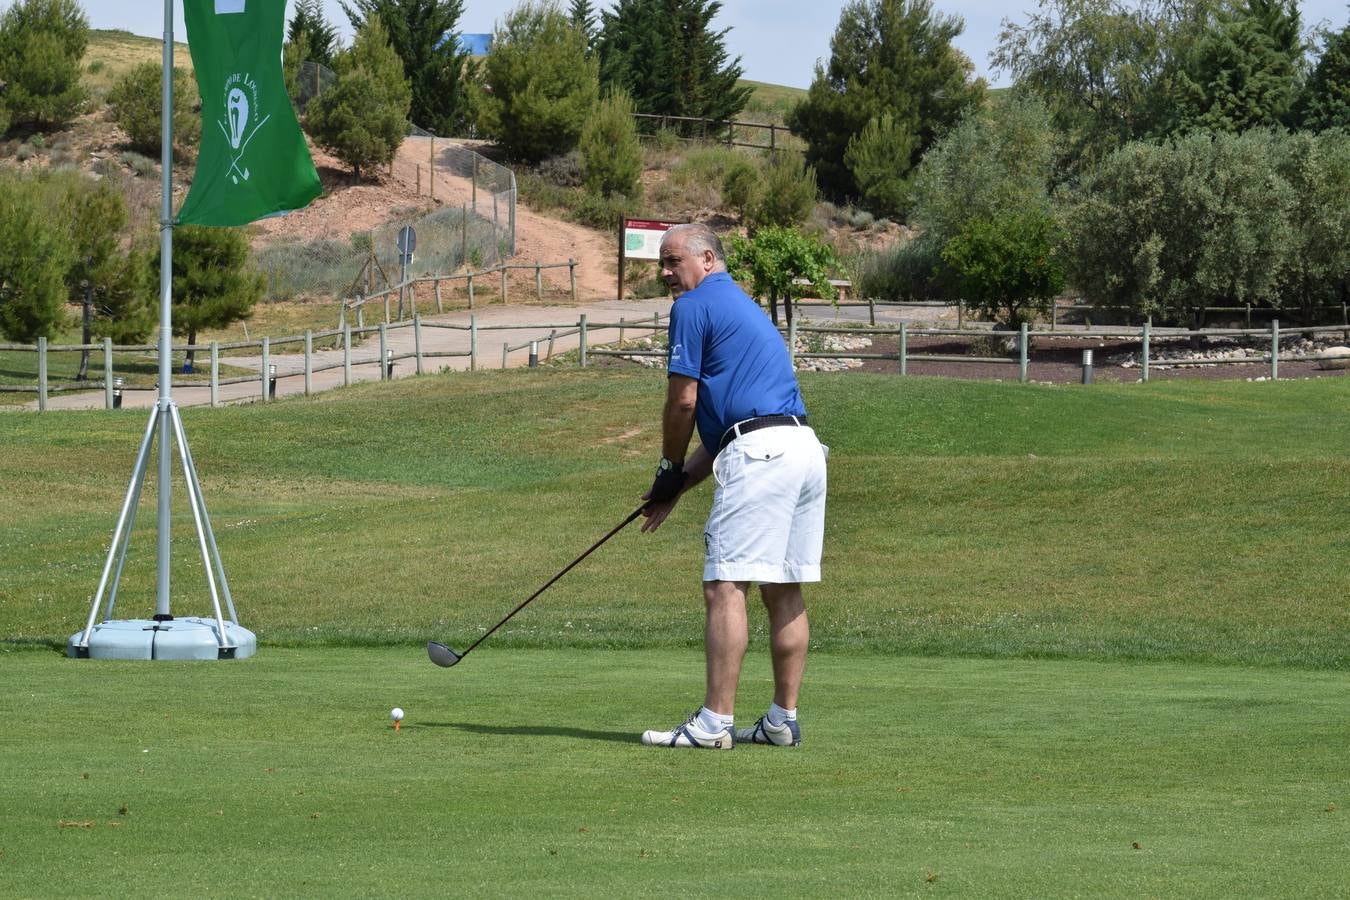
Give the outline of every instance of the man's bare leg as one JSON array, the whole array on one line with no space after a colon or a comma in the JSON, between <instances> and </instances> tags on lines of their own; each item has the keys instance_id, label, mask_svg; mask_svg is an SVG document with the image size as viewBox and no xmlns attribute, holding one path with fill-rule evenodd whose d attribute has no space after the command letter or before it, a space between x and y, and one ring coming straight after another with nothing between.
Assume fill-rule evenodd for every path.
<instances>
[{"instance_id":1,"label":"man's bare leg","mask_svg":"<svg viewBox=\"0 0 1350 900\"><path fill-rule=\"evenodd\" d=\"M761 584L761 595L769 617L771 650L775 688L774 702L781 708L790 710L796 708L804 671L809 641L809 625L800 584Z\"/></svg>"},{"instance_id":2,"label":"man's bare leg","mask_svg":"<svg viewBox=\"0 0 1350 900\"><path fill-rule=\"evenodd\" d=\"M737 688L742 662L748 641L748 629L746 607L747 582L725 581L704 581L706 613L705 636L706 670L706 690L704 706L711 711L726 716L733 715Z\"/></svg>"}]
</instances>

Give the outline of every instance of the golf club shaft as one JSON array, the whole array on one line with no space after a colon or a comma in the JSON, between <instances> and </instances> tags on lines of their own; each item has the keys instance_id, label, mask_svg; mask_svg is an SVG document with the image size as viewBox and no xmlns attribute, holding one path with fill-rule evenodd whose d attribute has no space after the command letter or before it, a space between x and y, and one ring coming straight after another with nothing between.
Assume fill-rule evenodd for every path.
<instances>
[{"instance_id":1,"label":"golf club shaft","mask_svg":"<svg viewBox=\"0 0 1350 900\"><path fill-rule=\"evenodd\" d=\"M523 601L488 631L475 640L463 653L459 655L461 659L490 636L564 575L640 515L647 505L644 503L597 541L588 549L555 575L532 595Z\"/></svg>"}]
</instances>

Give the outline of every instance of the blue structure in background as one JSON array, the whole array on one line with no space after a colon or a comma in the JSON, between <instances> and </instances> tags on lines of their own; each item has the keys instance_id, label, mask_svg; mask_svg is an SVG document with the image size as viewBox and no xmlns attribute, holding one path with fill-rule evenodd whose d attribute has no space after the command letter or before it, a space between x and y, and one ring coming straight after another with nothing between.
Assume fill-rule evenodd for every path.
<instances>
[{"instance_id":1,"label":"blue structure in background","mask_svg":"<svg viewBox=\"0 0 1350 900\"><path fill-rule=\"evenodd\" d=\"M493 34L469 34L456 35L456 49L461 52L466 51L473 57L485 56L491 49ZM436 45L437 49L442 46L451 35L446 33Z\"/></svg>"}]
</instances>

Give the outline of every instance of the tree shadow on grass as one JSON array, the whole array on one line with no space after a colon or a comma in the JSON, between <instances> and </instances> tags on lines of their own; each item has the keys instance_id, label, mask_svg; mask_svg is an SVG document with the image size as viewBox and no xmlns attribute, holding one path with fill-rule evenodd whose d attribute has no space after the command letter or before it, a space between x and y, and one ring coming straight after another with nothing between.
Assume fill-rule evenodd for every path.
<instances>
[{"instance_id":1,"label":"tree shadow on grass","mask_svg":"<svg viewBox=\"0 0 1350 900\"><path fill-rule=\"evenodd\" d=\"M456 722L418 722L412 727L451 728L476 734L504 736L527 736L531 737L548 736L563 737L594 741L603 741L634 744L638 743L638 736L631 732L603 731L568 727L523 725L519 726L494 725Z\"/></svg>"}]
</instances>

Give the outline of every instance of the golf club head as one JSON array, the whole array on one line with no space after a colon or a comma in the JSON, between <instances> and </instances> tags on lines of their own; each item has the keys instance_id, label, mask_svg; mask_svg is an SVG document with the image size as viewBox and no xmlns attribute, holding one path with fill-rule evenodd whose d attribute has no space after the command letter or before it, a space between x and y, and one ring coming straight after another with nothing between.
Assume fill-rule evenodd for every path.
<instances>
[{"instance_id":1,"label":"golf club head","mask_svg":"<svg viewBox=\"0 0 1350 900\"><path fill-rule=\"evenodd\" d=\"M432 662L441 667L452 667L460 661L461 655L449 647L441 643L432 641L427 644L427 653Z\"/></svg>"}]
</instances>

